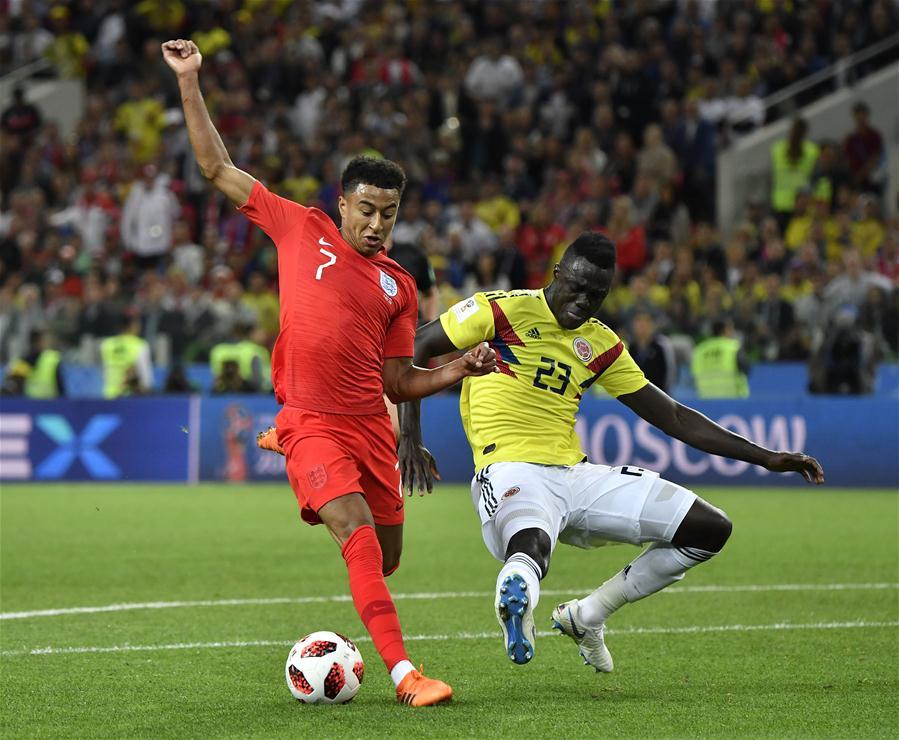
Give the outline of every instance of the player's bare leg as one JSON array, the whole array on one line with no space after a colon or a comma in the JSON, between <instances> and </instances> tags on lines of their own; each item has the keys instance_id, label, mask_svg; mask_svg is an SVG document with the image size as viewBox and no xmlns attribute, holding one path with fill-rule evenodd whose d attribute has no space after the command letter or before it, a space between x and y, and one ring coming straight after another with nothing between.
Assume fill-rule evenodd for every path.
<instances>
[{"instance_id":1,"label":"player's bare leg","mask_svg":"<svg viewBox=\"0 0 899 740\"><path fill-rule=\"evenodd\" d=\"M612 659L604 643L604 625L610 615L627 603L632 603L652 594L682 579L688 569L708 560L723 548L732 531L732 524L724 513L697 497L678 527L670 543L656 541L622 570L585 598L560 604L553 612L554 627L575 640L585 661L598 671L609 672L613 667Z\"/></svg>"},{"instance_id":2,"label":"player's bare leg","mask_svg":"<svg viewBox=\"0 0 899 740\"><path fill-rule=\"evenodd\" d=\"M329 501L316 512L341 549L349 574L349 583L354 605L394 681L398 701L413 706L426 706L451 700L453 689L439 680L427 678L414 668L406 652L396 609L384 579L384 560L371 512L361 493L351 493Z\"/></svg>"},{"instance_id":3,"label":"player's bare leg","mask_svg":"<svg viewBox=\"0 0 899 740\"><path fill-rule=\"evenodd\" d=\"M732 531L732 523L724 512L698 497L678 528L672 540L672 546L683 548L696 548L718 554L726 543Z\"/></svg>"},{"instance_id":4,"label":"player's bare leg","mask_svg":"<svg viewBox=\"0 0 899 740\"><path fill-rule=\"evenodd\" d=\"M381 525L375 524L376 533L383 555L383 573L385 577L392 575L399 567L403 543L403 524L393 525Z\"/></svg>"},{"instance_id":5,"label":"player's bare leg","mask_svg":"<svg viewBox=\"0 0 899 740\"><path fill-rule=\"evenodd\" d=\"M536 632L533 614L539 600L540 581L547 575L552 548L549 535L540 528L530 528L519 531L511 537L505 553L505 564L498 576L496 585L495 612L502 631L506 653L513 662L520 664L528 663L534 656Z\"/></svg>"}]
</instances>

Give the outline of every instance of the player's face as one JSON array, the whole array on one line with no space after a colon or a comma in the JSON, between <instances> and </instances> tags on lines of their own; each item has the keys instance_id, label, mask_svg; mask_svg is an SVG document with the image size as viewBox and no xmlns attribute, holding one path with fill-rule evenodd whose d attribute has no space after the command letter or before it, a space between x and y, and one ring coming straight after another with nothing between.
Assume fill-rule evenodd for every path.
<instances>
[{"instance_id":1,"label":"player's face","mask_svg":"<svg viewBox=\"0 0 899 740\"><path fill-rule=\"evenodd\" d=\"M389 238L395 223L400 201L400 193L395 189L384 189L368 184L360 184L351 192L339 197L338 206L341 217L341 234L352 247L365 256L370 257L378 252Z\"/></svg>"},{"instance_id":2,"label":"player's face","mask_svg":"<svg viewBox=\"0 0 899 740\"><path fill-rule=\"evenodd\" d=\"M570 262L556 265L554 269L554 282L549 305L560 326L566 329L576 329L596 314L609 292L613 277L613 270L602 269L585 259L578 257Z\"/></svg>"}]
</instances>

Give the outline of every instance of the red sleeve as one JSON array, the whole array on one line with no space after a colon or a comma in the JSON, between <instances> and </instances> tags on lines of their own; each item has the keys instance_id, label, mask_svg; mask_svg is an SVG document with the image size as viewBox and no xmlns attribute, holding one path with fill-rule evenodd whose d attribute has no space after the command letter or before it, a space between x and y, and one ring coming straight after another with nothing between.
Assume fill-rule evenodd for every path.
<instances>
[{"instance_id":1,"label":"red sleeve","mask_svg":"<svg viewBox=\"0 0 899 740\"><path fill-rule=\"evenodd\" d=\"M276 243L281 239L303 220L310 209L270 192L261 182L255 181L248 201L238 209L265 232Z\"/></svg>"},{"instance_id":2,"label":"red sleeve","mask_svg":"<svg viewBox=\"0 0 899 740\"><path fill-rule=\"evenodd\" d=\"M387 329L384 348L384 358L401 357L412 357L414 353L414 344L418 315L418 305L417 292L410 277L403 280L404 291L407 297L405 304L401 311L396 315Z\"/></svg>"}]
</instances>

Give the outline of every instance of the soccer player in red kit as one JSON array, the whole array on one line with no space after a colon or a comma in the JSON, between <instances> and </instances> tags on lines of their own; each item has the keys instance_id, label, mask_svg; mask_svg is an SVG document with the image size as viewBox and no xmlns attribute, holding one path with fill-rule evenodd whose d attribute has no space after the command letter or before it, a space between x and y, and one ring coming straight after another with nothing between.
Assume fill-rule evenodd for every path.
<instances>
[{"instance_id":1,"label":"soccer player in red kit","mask_svg":"<svg viewBox=\"0 0 899 740\"><path fill-rule=\"evenodd\" d=\"M286 456L288 478L300 504L302 519L312 524L324 523L339 546L347 567L353 602L397 688L397 701L419 707L451 699L452 688L415 670L406 653L398 616L384 578L398 567L402 541L403 501L394 434L381 394L385 393L394 403L419 398L449 387L463 378L495 371L495 354L484 344L457 360L430 371L411 364L417 315L417 295L414 280L383 252L395 220L405 182L403 170L391 161L358 156L348 164L341 177L340 229L323 213L277 196L232 163L205 107L197 76L203 60L195 44L187 39L162 43L163 58L177 75L190 141L203 175L271 238L279 251L280 329L272 357L272 375L276 398L283 406L277 417L277 440Z\"/></svg>"}]
</instances>

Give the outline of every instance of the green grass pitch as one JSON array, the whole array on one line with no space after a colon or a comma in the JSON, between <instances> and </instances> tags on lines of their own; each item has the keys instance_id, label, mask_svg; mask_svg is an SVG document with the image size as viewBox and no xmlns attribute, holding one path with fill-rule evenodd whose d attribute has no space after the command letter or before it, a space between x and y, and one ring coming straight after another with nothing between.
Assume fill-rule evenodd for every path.
<instances>
[{"instance_id":1,"label":"green grass pitch","mask_svg":"<svg viewBox=\"0 0 899 740\"><path fill-rule=\"evenodd\" d=\"M724 553L691 571L681 584L621 610L610 622L607 641L617 663L615 673L603 676L582 665L572 642L559 636L541 636L533 663L516 667L505 657L493 615L491 594L498 567L484 549L465 487L447 485L407 506L406 547L400 569L390 580L413 660L453 685L457 696L451 705L417 710L394 704L392 684L369 640L359 642L366 662L366 679L357 698L347 706L302 706L290 698L282 673L289 646L301 635L324 628L363 638L364 631L349 600L344 565L326 531L302 524L288 486L3 485L0 495L0 631L1 736L12 737L488 737L897 737L897 625L897 500L897 492L806 488L788 490L710 489L699 492L729 513L736 526ZM553 604L596 587L638 552L629 545L585 551L559 546L537 610L538 629L546 632ZM106 611L72 612L71 607L109 607ZM23 616L23 612L62 610L60 614Z\"/></svg>"}]
</instances>

